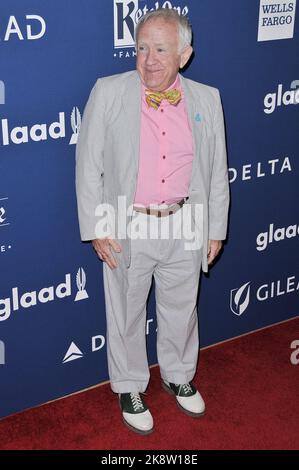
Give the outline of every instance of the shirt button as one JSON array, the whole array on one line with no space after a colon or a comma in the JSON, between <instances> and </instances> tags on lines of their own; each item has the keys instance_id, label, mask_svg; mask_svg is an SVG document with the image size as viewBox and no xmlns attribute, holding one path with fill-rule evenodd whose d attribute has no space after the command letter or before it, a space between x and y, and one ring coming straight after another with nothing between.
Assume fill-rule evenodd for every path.
<instances>
[{"instance_id":1,"label":"shirt button","mask_svg":"<svg viewBox=\"0 0 299 470\"><path fill-rule=\"evenodd\" d=\"M164 111L164 109L159 110L163 113Z\"/></svg>"},{"instance_id":2,"label":"shirt button","mask_svg":"<svg viewBox=\"0 0 299 470\"><path fill-rule=\"evenodd\" d=\"M162 201L161 204L164 204L165 202L166 201Z\"/></svg>"},{"instance_id":3,"label":"shirt button","mask_svg":"<svg viewBox=\"0 0 299 470\"><path fill-rule=\"evenodd\" d=\"M164 130L162 133L163 137L166 133Z\"/></svg>"},{"instance_id":4,"label":"shirt button","mask_svg":"<svg viewBox=\"0 0 299 470\"><path fill-rule=\"evenodd\" d=\"M165 181L165 179L162 179L162 183L166 182Z\"/></svg>"},{"instance_id":5,"label":"shirt button","mask_svg":"<svg viewBox=\"0 0 299 470\"><path fill-rule=\"evenodd\" d=\"M162 158L165 159L166 157L164 154Z\"/></svg>"}]
</instances>

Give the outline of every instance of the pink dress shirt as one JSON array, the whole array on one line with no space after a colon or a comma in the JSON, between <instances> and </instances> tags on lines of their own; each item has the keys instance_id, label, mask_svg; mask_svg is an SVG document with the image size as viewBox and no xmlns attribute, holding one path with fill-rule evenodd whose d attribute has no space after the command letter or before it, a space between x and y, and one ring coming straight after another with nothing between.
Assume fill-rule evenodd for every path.
<instances>
[{"instance_id":1,"label":"pink dress shirt","mask_svg":"<svg viewBox=\"0 0 299 470\"><path fill-rule=\"evenodd\" d=\"M167 100L163 100L158 110L148 106L145 99L145 87L142 83L142 98L139 163L137 185L134 204L146 206L164 204L172 204L187 196L191 175L193 155L192 134L185 106L185 101L178 74L176 80L169 88L179 88L182 94L182 100L175 106L170 104Z\"/></svg>"}]
</instances>

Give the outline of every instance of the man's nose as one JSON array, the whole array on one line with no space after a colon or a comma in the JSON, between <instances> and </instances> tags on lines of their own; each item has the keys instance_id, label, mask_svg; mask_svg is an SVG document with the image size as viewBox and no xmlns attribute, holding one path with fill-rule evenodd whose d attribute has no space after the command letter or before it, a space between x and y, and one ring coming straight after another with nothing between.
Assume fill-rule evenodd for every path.
<instances>
[{"instance_id":1,"label":"man's nose","mask_svg":"<svg viewBox=\"0 0 299 470\"><path fill-rule=\"evenodd\" d=\"M147 65L151 65L155 63L156 59L156 55L154 50L149 50L146 56L146 63Z\"/></svg>"}]
</instances>

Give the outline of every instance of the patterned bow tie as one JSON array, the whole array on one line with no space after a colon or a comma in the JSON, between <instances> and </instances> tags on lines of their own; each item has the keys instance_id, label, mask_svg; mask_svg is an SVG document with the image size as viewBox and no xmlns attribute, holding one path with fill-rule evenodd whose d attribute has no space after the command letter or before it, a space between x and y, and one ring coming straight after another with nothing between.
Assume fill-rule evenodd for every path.
<instances>
[{"instance_id":1,"label":"patterned bow tie","mask_svg":"<svg viewBox=\"0 0 299 470\"><path fill-rule=\"evenodd\" d=\"M146 101L149 107L151 106L152 107L157 110L159 107L163 99L165 99L172 105L177 105L181 99L181 92L177 89L173 89L163 92L157 92L149 90L145 90Z\"/></svg>"}]
</instances>

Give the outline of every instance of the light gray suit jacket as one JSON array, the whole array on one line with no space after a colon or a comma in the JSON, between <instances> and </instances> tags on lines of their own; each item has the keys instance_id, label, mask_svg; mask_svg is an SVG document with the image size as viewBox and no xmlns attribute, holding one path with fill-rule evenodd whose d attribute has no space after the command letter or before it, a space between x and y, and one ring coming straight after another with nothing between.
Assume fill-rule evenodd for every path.
<instances>
[{"instance_id":1,"label":"light gray suit jacket","mask_svg":"<svg viewBox=\"0 0 299 470\"><path fill-rule=\"evenodd\" d=\"M84 111L76 151L76 188L81 241L96 239L95 228L98 218L95 214L95 208L101 203L106 202L117 208L117 196L127 195L127 207L133 204L137 180L138 170L141 110L141 83L137 70L98 79L92 89ZM218 89L187 79L180 75L182 85L186 101L188 117L192 128L194 156L189 191L189 202L203 204L203 247L202 270L208 272L207 254L208 246L208 239L221 240L226 239L229 202L229 189L223 113ZM130 264L130 239L122 240L123 252L128 267Z\"/></svg>"}]
</instances>

